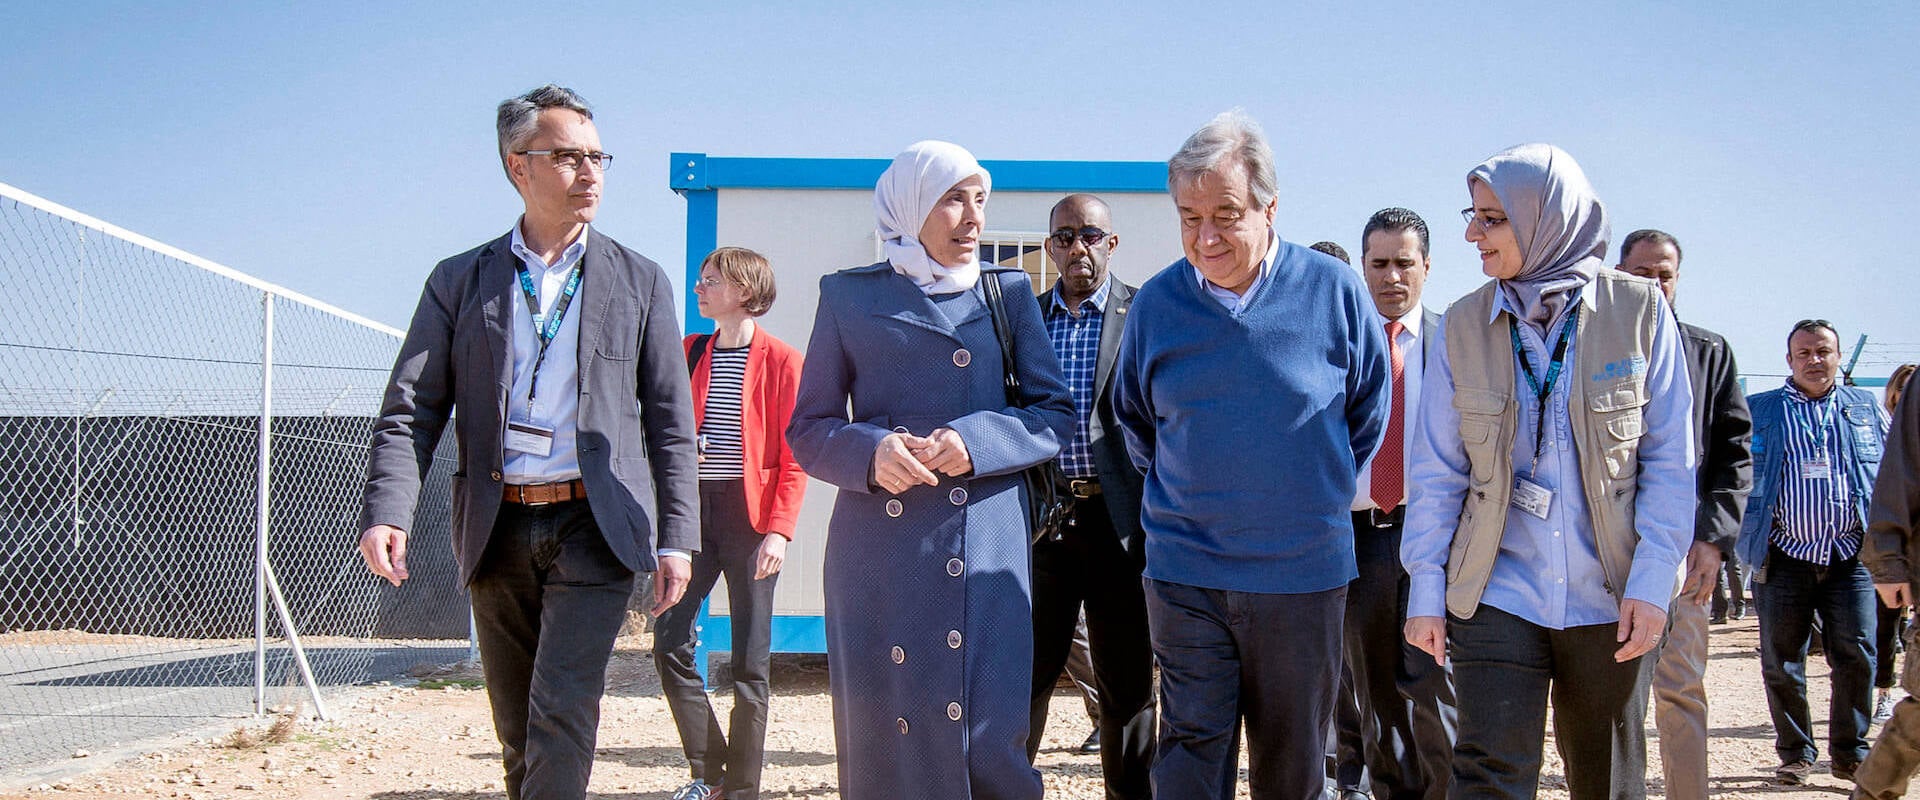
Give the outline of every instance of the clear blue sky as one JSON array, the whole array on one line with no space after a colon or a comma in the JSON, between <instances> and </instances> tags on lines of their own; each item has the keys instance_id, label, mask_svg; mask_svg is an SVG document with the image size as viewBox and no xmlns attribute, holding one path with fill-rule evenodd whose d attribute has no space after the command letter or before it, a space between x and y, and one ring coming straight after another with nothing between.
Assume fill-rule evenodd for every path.
<instances>
[{"instance_id":1,"label":"clear blue sky","mask_svg":"<svg viewBox=\"0 0 1920 800\"><path fill-rule=\"evenodd\" d=\"M1474 252L1460 239L1466 170L1490 153L1519 141L1553 141L1579 158L1611 210L1615 239L1647 225L1675 232L1686 249L1679 306L1682 317L1728 334L1746 372L1783 373L1784 330L1802 316L1832 318L1848 348L1861 331L1874 339L1859 374L1884 377L1894 358L1920 359L1913 190L1920 185L1920 4L1698 3L1250 4L1235 18L1235 4L1083 4L1072 10L1036 10L1023 3L821 5L789 3L582 3L561 7L362 3L201 5L13 2L0 8L0 67L10 103L0 133L0 180L173 245L401 327L433 262L506 230L519 206L495 159L491 110L500 99L549 80L576 88L595 104L604 147L618 155L597 226L672 268L682 263L684 203L665 187L670 150L736 156L887 157L918 138L950 138L984 158L1162 160L1215 111L1242 105L1265 124L1279 158L1281 235L1302 242L1333 238L1353 251L1366 216L1388 204L1417 209L1435 229L1429 305L1440 306L1482 282Z\"/></svg>"}]
</instances>

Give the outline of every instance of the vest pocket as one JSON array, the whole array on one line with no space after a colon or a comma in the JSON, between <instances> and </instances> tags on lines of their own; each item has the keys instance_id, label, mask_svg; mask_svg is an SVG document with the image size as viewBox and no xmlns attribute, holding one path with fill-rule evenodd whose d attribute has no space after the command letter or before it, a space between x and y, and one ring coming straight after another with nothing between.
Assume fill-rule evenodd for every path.
<instances>
[{"instance_id":1,"label":"vest pocket","mask_svg":"<svg viewBox=\"0 0 1920 800\"><path fill-rule=\"evenodd\" d=\"M1609 477L1618 480L1631 480L1638 474L1637 449L1646 429L1643 408L1648 401L1644 380L1629 377L1593 391L1589 396L1588 408L1607 435L1603 453Z\"/></svg>"},{"instance_id":2,"label":"vest pocket","mask_svg":"<svg viewBox=\"0 0 1920 800\"><path fill-rule=\"evenodd\" d=\"M1459 415L1459 435L1471 466L1472 482L1476 485L1483 485L1494 479L1496 463L1501 460L1497 451L1501 445L1494 433L1500 429L1501 417L1508 405L1508 398L1502 394L1478 389L1456 388L1452 403Z\"/></svg>"}]
</instances>

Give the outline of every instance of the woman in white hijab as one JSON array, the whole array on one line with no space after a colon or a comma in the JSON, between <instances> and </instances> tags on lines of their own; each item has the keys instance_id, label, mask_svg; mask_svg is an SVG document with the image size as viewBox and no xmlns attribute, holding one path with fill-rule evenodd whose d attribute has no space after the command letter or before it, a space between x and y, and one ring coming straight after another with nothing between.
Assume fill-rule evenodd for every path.
<instances>
[{"instance_id":1,"label":"woman in white hijab","mask_svg":"<svg viewBox=\"0 0 1920 800\"><path fill-rule=\"evenodd\" d=\"M875 206L887 260L825 276L788 439L806 472L838 488L823 571L841 796L850 800L912 798L1039 798L1042 784L1026 758L1032 632L1027 529L1019 472L1054 457L1070 436L1076 414L1024 272L981 265L977 254L991 178L964 148L933 141L917 143L895 158L876 186ZM1020 378L1020 402L1007 404L1001 350L983 293L984 281L1000 281L1014 344L1012 371Z\"/></svg>"},{"instance_id":2,"label":"woman in white hijab","mask_svg":"<svg viewBox=\"0 0 1920 800\"><path fill-rule=\"evenodd\" d=\"M1605 208L1572 157L1552 145L1532 144L1501 151L1469 172L1466 240L1477 248L1490 281L1449 308L1428 354L1408 483L1411 493L1400 553L1409 577L1406 639L1445 665L1451 657L1459 714L1450 796L1532 798L1537 794L1548 702L1572 800L1638 800L1645 796L1645 717L1653 662L1680 566L1693 539L1695 502L1691 391L1677 324L1655 284L1602 266L1609 233Z\"/></svg>"}]
</instances>

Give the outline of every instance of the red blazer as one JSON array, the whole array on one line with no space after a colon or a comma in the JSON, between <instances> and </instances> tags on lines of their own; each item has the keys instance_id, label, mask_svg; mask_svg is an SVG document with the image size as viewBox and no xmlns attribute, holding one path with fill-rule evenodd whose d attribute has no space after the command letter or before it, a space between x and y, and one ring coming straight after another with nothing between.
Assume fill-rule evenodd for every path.
<instances>
[{"instance_id":1,"label":"red blazer","mask_svg":"<svg viewBox=\"0 0 1920 800\"><path fill-rule=\"evenodd\" d=\"M743 382L742 433L745 492L750 524L760 533L777 533L792 541L808 478L789 449L785 434L794 407L804 359L799 351L756 326L749 348L746 370ZM715 340L709 337L704 354L691 376L696 431L703 422L710 374L710 354ZM699 335L688 335L683 341L683 348L689 355Z\"/></svg>"}]
</instances>

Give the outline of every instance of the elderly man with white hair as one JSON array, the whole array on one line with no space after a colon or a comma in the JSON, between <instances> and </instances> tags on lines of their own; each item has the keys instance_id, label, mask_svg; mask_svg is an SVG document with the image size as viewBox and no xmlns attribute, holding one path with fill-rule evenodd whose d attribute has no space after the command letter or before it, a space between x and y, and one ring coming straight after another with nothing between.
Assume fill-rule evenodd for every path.
<instances>
[{"instance_id":1,"label":"elderly man with white hair","mask_svg":"<svg viewBox=\"0 0 1920 800\"><path fill-rule=\"evenodd\" d=\"M1240 724L1246 723L1253 798L1315 798L1323 791L1322 742L1336 702L1346 586L1357 574L1349 512L1358 468L1378 446L1389 416L1390 368L1386 341L1366 288L1354 271L1333 257L1281 240L1273 230L1277 192L1271 151L1257 124L1238 109L1220 115L1190 137L1169 162L1169 187L1178 208L1185 256L1144 284L1136 295L1116 366L1114 404L1133 462L1146 474L1141 518L1146 552L1146 593L1153 649L1163 671L1158 756L1151 779L1155 796L1167 798L1232 798L1235 791Z\"/></svg>"}]
</instances>

